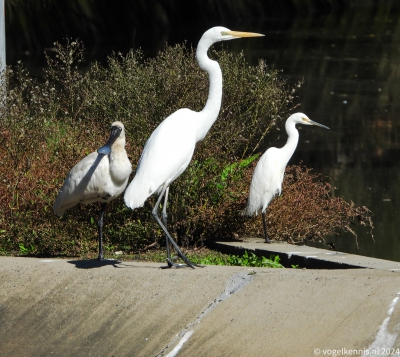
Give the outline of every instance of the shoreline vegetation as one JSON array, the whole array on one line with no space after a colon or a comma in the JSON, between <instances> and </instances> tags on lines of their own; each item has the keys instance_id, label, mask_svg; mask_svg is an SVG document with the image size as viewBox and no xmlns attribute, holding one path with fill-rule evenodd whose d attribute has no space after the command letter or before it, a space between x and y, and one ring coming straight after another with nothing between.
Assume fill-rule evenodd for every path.
<instances>
[{"instance_id":1,"label":"shoreline vegetation","mask_svg":"<svg viewBox=\"0 0 400 357\"><path fill-rule=\"evenodd\" d=\"M208 94L208 76L197 66L194 50L184 45L166 46L155 58L145 59L141 50L112 54L105 65L94 61L83 73L84 45L78 40L66 39L64 44L54 43L54 51L47 55L43 78L38 79L31 76L21 62L6 70L7 99L0 103L0 254L45 254L84 257L97 250L97 233L95 221L99 210L99 205L78 206L70 210L60 219L53 215L52 205L67 173L80 159L104 144L110 123L118 120L124 123L127 133L127 150L134 172L142 149L149 135L164 118L179 108L202 109ZM181 247L201 248L205 239L231 239L246 235L262 235L261 217L251 218L241 215L246 203L251 176L258 159L268 144L268 135L281 126L297 106L296 91L302 83L290 88L276 70L261 60L254 66L247 64L244 53L234 54L223 49L209 51L210 56L220 63L224 79L223 101L220 115L203 142L198 145L191 164L171 188L170 195L171 210L169 228ZM267 212L270 238L294 243L323 239L328 235L349 231L355 235L351 225L357 222L369 229L373 228L370 209L334 196L334 190L319 174L300 164L287 167L282 196L274 199ZM164 238L151 218L152 197L143 208L132 211L125 207L121 198L110 203L104 230L104 243L109 252L116 251L134 254L155 243L163 245Z\"/></svg>"}]
</instances>

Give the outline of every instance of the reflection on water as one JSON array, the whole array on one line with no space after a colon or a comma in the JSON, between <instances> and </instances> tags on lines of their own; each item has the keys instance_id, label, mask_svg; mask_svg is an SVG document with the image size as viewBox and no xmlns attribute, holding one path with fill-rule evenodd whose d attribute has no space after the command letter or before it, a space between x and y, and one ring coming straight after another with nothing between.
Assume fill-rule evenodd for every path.
<instances>
[{"instance_id":1,"label":"reflection on water","mask_svg":"<svg viewBox=\"0 0 400 357\"><path fill-rule=\"evenodd\" d=\"M299 163L301 159L308 166L328 177L332 184L337 187L335 194L355 203L369 207L374 213L374 242L370 233L365 229L357 229L359 250L354 238L349 234L332 238L338 250L380 258L400 261L400 240L397 236L397 202L400 198L400 192L397 188L400 174L400 121L398 117L399 108L400 76L399 58L400 26L398 19L399 11L390 8L390 1L376 8L360 6L326 16L299 16L294 20L257 22L234 24L225 24L233 29L266 33L265 41L239 41L223 45L236 50L243 50L246 56L253 64L260 56L276 68L283 69L283 74L292 85L302 78L306 81L298 93L301 104L298 109L314 120L330 127L330 132L311 127L301 131L299 146L290 163ZM164 39L172 44L186 40L195 47L199 37L209 26L193 23L192 27L180 32L171 28L169 33L179 33L181 37ZM126 52L128 45L121 36L110 50ZM286 135L275 141L277 134L271 134L271 139L276 146L285 145ZM146 53L155 54L146 41ZM191 39L188 34L194 34Z\"/></svg>"}]
</instances>

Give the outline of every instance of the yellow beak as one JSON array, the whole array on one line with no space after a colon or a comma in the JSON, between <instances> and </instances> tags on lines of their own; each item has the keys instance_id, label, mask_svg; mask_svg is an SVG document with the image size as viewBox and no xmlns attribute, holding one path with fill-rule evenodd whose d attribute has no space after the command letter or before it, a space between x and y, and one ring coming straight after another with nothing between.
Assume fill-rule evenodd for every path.
<instances>
[{"instance_id":1,"label":"yellow beak","mask_svg":"<svg viewBox=\"0 0 400 357\"><path fill-rule=\"evenodd\" d=\"M234 31L225 31L221 33L224 35L229 35L240 38L245 37L260 37L265 36L265 35L257 33L246 32Z\"/></svg>"}]
</instances>

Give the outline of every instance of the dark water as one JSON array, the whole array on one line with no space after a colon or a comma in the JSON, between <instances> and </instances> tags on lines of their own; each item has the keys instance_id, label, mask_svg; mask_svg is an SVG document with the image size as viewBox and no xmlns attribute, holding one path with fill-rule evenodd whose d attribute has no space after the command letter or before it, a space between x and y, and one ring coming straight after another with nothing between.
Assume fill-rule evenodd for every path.
<instances>
[{"instance_id":1,"label":"dark water","mask_svg":"<svg viewBox=\"0 0 400 357\"><path fill-rule=\"evenodd\" d=\"M359 13L354 10L343 14L314 18L298 18L289 29L282 31L266 31L269 44L259 52L267 61L284 70L283 74L291 83L303 76L305 81L299 93L301 105L298 109L314 120L330 127L330 132L315 128L303 127L298 148L290 163L296 163L300 161L329 177L329 181L337 188L335 194L355 203L369 207L374 213L373 219L375 228L372 232L375 242L367 229L357 229L359 250L350 234L332 238L338 250L380 258L400 261L400 243L397 233L398 202L400 198L398 186L400 172L399 147L400 121L399 115L399 69L400 29L398 21L398 14L389 12L379 18L376 12L365 9Z\"/></svg>"},{"instance_id":2,"label":"dark water","mask_svg":"<svg viewBox=\"0 0 400 357\"><path fill-rule=\"evenodd\" d=\"M399 83L400 71L399 60L400 26L398 19L400 12L390 6L365 6L329 11L325 14L311 12L272 19L223 23L201 24L194 22L191 28L188 24L166 25L167 31L149 30L141 39L137 34L115 33L107 39L106 44L97 43L88 49L89 59L104 59L112 50L126 52L134 44L143 48L148 55L153 55L160 50L166 41L170 44L180 43L186 40L195 47L202 33L214 24L224 25L232 29L265 33L265 39L250 39L227 42L224 46L237 51L242 50L249 61L254 64L260 56L276 68L283 70L282 74L292 86L303 78L304 82L298 93L300 106L295 110L305 112L311 119L331 127L330 131L315 127L301 127L299 147L289 163L294 164L301 161L318 172L322 172L337 189L335 194L357 204L369 207L374 213L373 219L375 228L372 232L364 228L354 227L358 234L358 249L355 240L350 234L332 237L338 250L379 258L400 261L400 240L397 235L398 202L400 198L400 192L397 188L400 174L400 156ZM42 54L23 51L23 47L19 46L18 50L7 52L8 64L20 59L33 67L42 64ZM282 132L270 134L275 146L285 145L286 133Z\"/></svg>"}]
</instances>

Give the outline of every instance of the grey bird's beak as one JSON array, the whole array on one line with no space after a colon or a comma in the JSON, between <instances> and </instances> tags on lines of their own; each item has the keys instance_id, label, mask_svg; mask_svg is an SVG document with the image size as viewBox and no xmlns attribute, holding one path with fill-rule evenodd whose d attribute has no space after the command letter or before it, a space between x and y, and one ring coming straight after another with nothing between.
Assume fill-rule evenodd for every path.
<instances>
[{"instance_id":1,"label":"grey bird's beak","mask_svg":"<svg viewBox=\"0 0 400 357\"><path fill-rule=\"evenodd\" d=\"M111 153L111 148L116 139L118 138L122 130L122 128L117 126L112 126L111 129L110 136L106 144L97 150L98 154L103 155L107 155Z\"/></svg>"},{"instance_id":2,"label":"grey bird's beak","mask_svg":"<svg viewBox=\"0 0 400 357\"><path fill-rule=\"evenodd\" d=\"M310 124L318 126L326 129L330 129L330 128L324 125L311 120L309 120Z\"/></svg>"}]
</instances>

